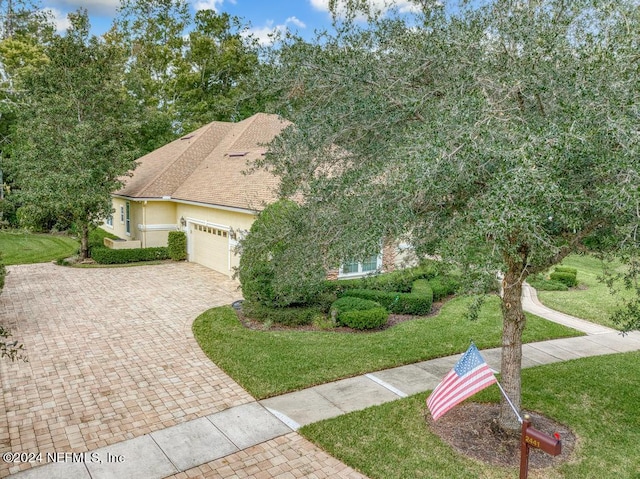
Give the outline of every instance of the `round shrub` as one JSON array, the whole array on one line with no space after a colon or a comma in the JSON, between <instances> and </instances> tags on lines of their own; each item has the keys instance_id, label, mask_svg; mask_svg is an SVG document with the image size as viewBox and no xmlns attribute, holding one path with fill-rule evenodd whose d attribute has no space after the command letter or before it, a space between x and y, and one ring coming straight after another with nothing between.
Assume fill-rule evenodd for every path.
<instances>
[{"instance_id":1,"label":"round shrub","mask_svg":"<svg viewBox=\"0 0 640 479\"><path fill-rule=\"evenodd\" d=\"M568 272L557 272L557 271L550 274L550 280L553 281L560 282L564 284L569 287L573 287L577 286L577 279L575 274Z\"/></svg>"},{"instance_id":2,"label":"round shrub","mask_svg":"<svg viewBox=\"0 0 640 479\"><path fill-rule=\"evenodd\" d=\"M356 297L346 296L335 301L331 307L331 315L336 317L336 321L340 324L357 329L361 330L378 328L385 324L388 317L388 311L376 302Z\"/></svg>"},{"instance_id":3,"label":"round shrub","mask_svg":"<svg viewBox=\"0 0 640 479\"><path fill-rule=\"evenodd\" d=\"M335 312L339 315L343 312L357 310L365 310L380 307L380 304L374 301L353 296L343 296L332 303L331 308L331 312Z\"/></svg>"},{"instance_id":4,"label":"round shrub","mask_svg":"<svg viewBox=\"0 0 640 479\"><path fill-rule=\"evenodd\" d=\"M343 292L344 297L352 296L377 302L390 312L398 314L421 315L425 315L430 313L433 299L431 295L424 295L409 293L391 292L363 289L352 289Z\"/></svg>"},{"instance_id":5,"label":"round shrub","mask_svg":"<svg viewBox=\"0 0 640 479\"><path fill-rule=\"evenodd\" d=\"M433 299L437 301L450 295L455 293L459 287L459 283L453 278L445 276L437 276L427 281L429 284L433 292Z\"/></svg>"},{"instance_id":6,"label":"round shrub","mask_svg":"<svg viewBox=\"0 0 640 479\"><path fill-rule=\"evenodd\" d=\"M383 326L386 322L389 314L385 308L381 307L375 307L375 308L364 310L355 310L343 312L339 317L340 323L355 329L361 330L374 329Z\"/></svg>"}]
</instances>

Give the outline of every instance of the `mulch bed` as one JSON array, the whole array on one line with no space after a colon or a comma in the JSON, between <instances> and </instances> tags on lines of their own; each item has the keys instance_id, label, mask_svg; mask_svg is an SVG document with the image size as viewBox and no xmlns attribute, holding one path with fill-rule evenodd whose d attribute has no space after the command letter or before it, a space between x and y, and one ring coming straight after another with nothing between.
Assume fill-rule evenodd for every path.
<instances>
[{"instance_id":1,"label":"mulch bed","mask_svg":"<svg viewBox=\"0 0 640 479\"><path fill-rule=\"evenodd\" d=\"M429 412L425 407L424 417L429 428L445 442L460 454L476 460L496 466L519 467L520 461L520 430L516 433L506 433L498 427L499 404L471 403L460 405L449 411L435 423ZM560 455L555 457L547 454L537 449L530 448L529 469L538 469L556 466L565 462L569 461L576 444L576 436L569 428L535 412L529 412L532 427L547 434L559 433L562 441L562 451Z\"/></svg>"},{"instance_id":2,"label":"mulch bed","mask_svg":"<svg viewBox=\"0 0 640 479\"><path fill-rule=\"evenodd\" d=\"M245 316L242 312L241 307L235 308L238 318L242 325L249 329L255 330L282 331L325 331L342 333L363 334L367 334L373 332L378 332L392 327L403 322L428 317L436 316L446 300L439 302L434 302L431 311L428 315L422 316L390 314L385 325L379 328L364 331L342 326L329 329L321 329L313 325L293 326L286 326L275 323L272 323L267 327L264 323Z\"/></svg>"}]
</instances>

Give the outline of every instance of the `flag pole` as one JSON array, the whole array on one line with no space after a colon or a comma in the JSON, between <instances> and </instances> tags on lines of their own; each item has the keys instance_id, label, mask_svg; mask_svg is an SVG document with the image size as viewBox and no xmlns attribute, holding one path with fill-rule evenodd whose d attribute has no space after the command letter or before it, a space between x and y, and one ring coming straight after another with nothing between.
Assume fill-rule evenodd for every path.
<instances>
[{"instance_id":1,"label":"flag pole","mask_svg":"<svg viewBox=\"0 0 640 479\"><path fill-rule=\"evenodd\" d=\"M504 390L499 381L496 380L496 384L497 384L502 394L505 398L510 406L517 417L520 424L522 424L523 420L510 399Z\"/></svg>"}]
</instances>

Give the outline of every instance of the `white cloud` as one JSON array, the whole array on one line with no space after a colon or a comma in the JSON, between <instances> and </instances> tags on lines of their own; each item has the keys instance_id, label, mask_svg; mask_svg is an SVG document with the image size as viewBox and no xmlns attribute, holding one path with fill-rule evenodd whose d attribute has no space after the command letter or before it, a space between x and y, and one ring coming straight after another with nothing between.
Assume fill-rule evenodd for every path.
<instances>
[{"instance_id":1,"label":"white cloud","mask_svg":"<svg viewBox=\"0 0 640 479\"><path fill-rule=\"evenodd\" d=\"M52 19L56 28L56 32L61 33L65 32L71 25L69 20L66 14L55 8L44 8L43 11L48 13Z\"/></svg>"},{"instance_id":2,"label":"white cloud","mask_svg":"<svg viewBox=\"0 0 640 479\"><path fill-rule=\"evenodd\" d=\"M369 5L383 12L388 10L393 7L396 7L401 13L405 13L415 11L419 8L416 4L408 0L368 0ZM320 11L329 12L329 0L309 0L312 7ZM344 4L341 0L338 7L338 12L344 8Z\"/></svg>"},{"instance_id":3,"label":"white cloud","mask_svg":"<svg viewBox=\"0 0 640 479\"><path fill-rule=\"evenodd\" d=\"M81 7L86 9L92 15L98 15L111 16L115 15L117 9L120 5L120 0L46 0L42 2L45 10L58 11L74 11Z\"/></svg>"},{"instance_id":4,"label":"white cloud","mask_svg":"<svg viewBox=\"0 0 640 479\"><path fill-rule=\"evenodd\" d=\"M272 36L279 32L284 32L289 28L289 24L302 29L306 28L306 24L294 16L287 18L283 24L274 25L273 20L268 20L265 26L249 28L245 35L247 36L251 35L258 40L260 44L265 45L272 43Z\"/></svg>"},{"instance_id":5,"label":"white cloud","mask_svg":"<svg viewBox=\"0 0 640 479\"><path fill-rule=\"evenodd\" d=\"M218 6L222 4L225 0L201 0L194 2L193 7L196 11L205 10L213 10L214 12L218 12ZM231 2L234 3L236 2Z\"/></svg>"},{"instance_id":6,"label":"white cloud","mask_svg":"<svg viewBox=\"0 0 640 479\"><path fill-rule=\"evenodd\" d=\"M294 17L289 17L285 22L285 24L292 24L302 29L306 28L306 24L297 18L298 17L292 16Z\"/></svg>"}]
</instances>

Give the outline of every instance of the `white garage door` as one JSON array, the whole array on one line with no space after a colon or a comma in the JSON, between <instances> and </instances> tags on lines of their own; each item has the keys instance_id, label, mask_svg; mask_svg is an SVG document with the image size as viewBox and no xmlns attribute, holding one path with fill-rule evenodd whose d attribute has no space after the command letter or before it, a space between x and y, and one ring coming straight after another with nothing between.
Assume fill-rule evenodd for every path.
<instances>
[{"instance_id":1,"label":"white garage door","mask_svg":"<svg viewBox=\"0 0 640 479\"><path fill-rule=\"evenodd\" d=\"M227 275L230 273L229 266L229 244L228 231L214 227L190 223L189 230L189 241L191 242L189 249L189 261L198 263Z\"/></svg>"}]
</instances>

